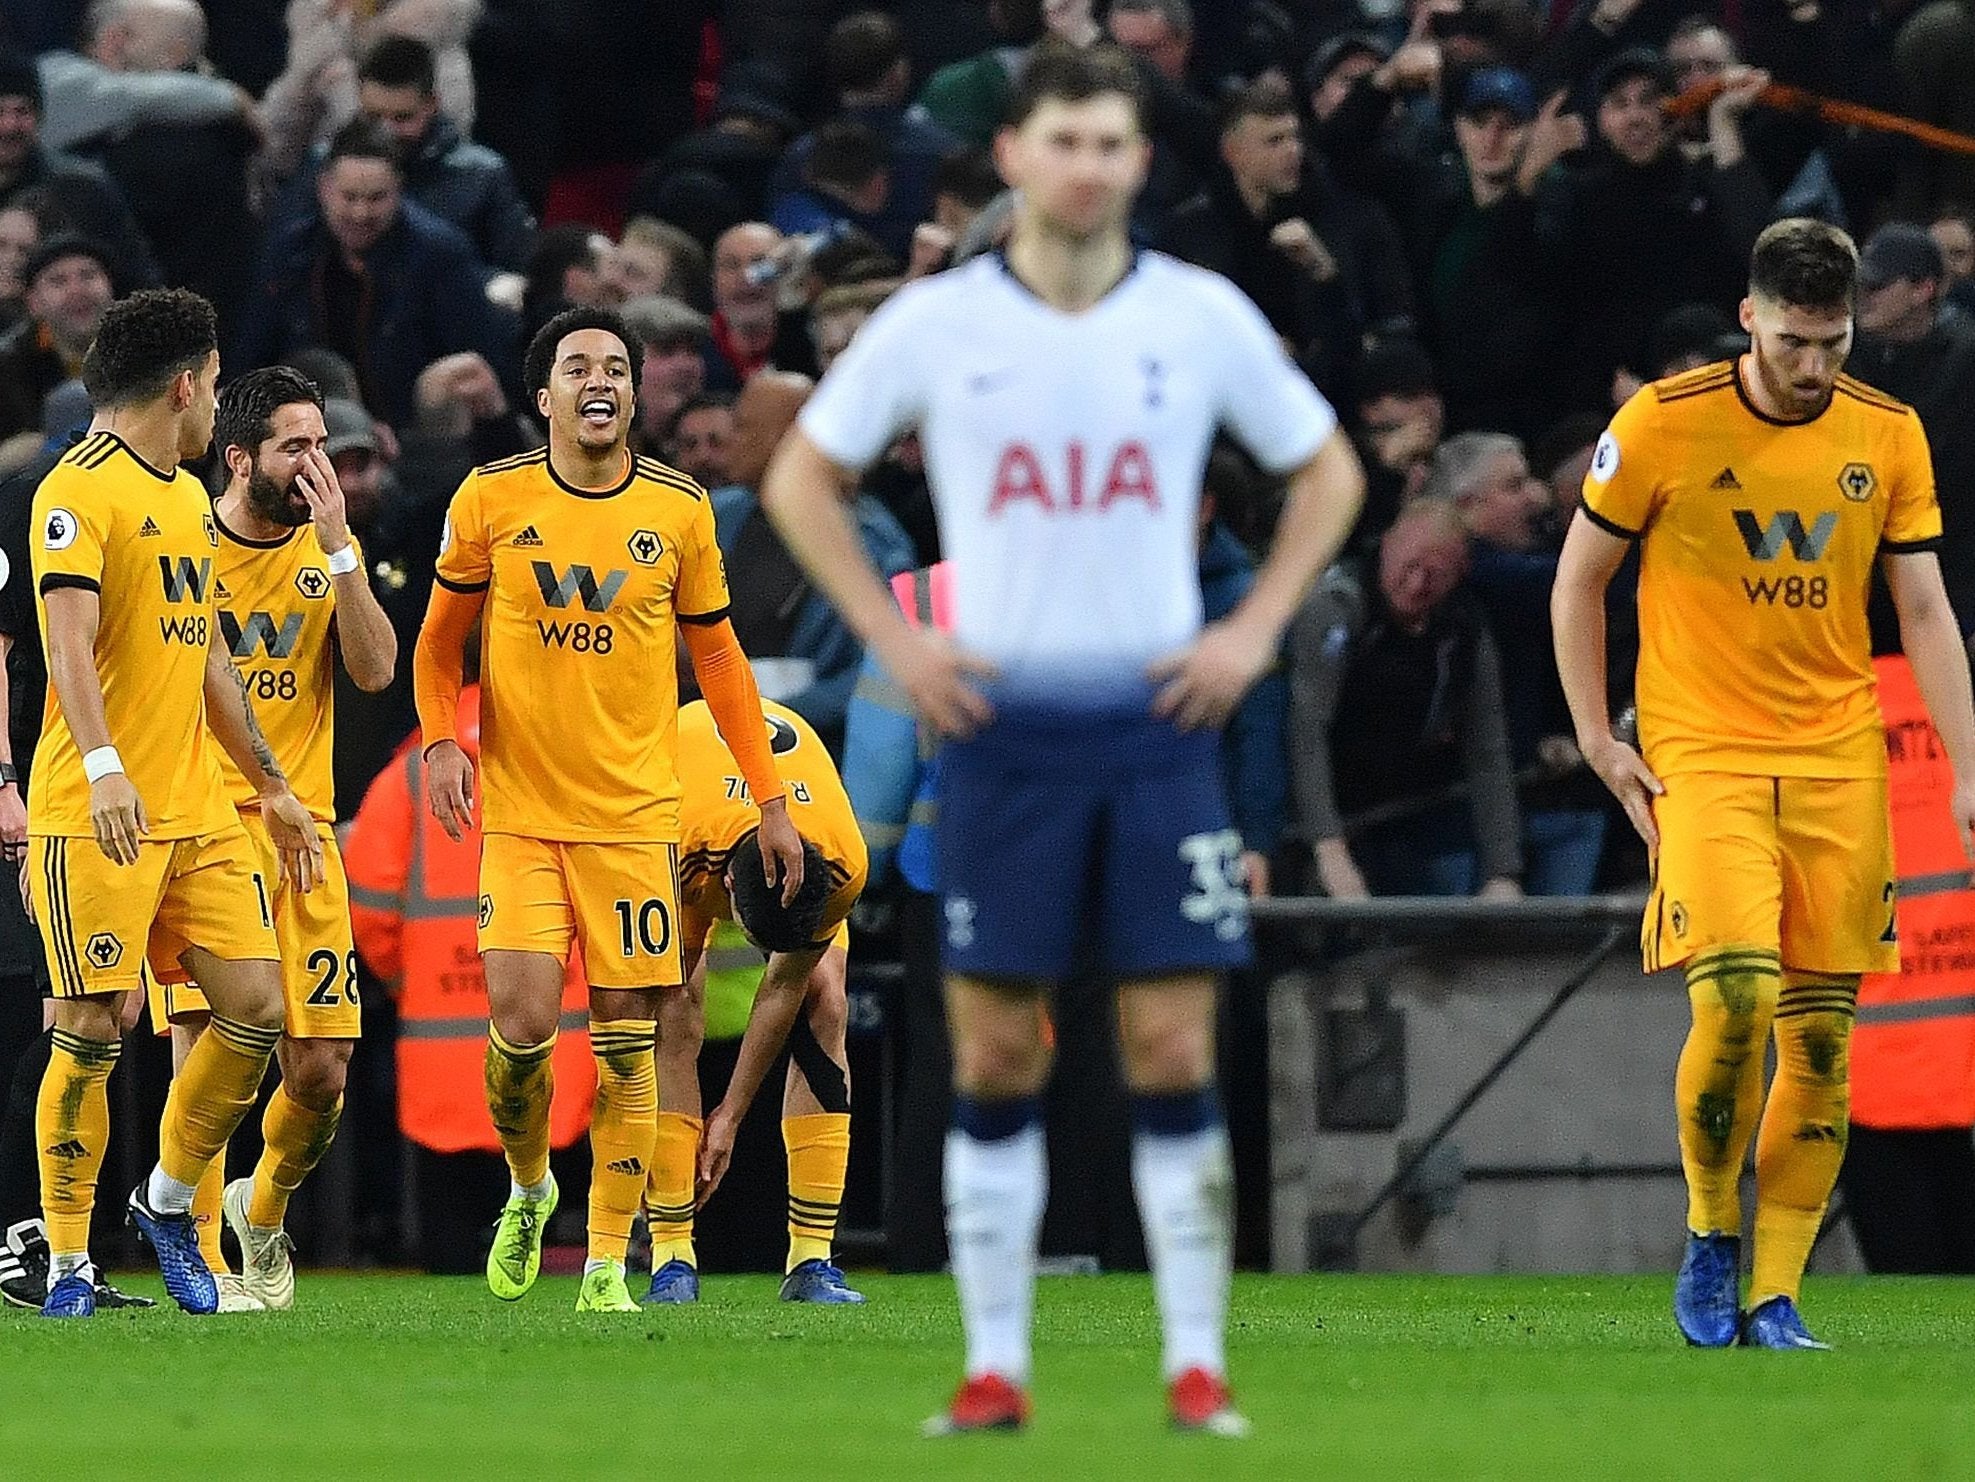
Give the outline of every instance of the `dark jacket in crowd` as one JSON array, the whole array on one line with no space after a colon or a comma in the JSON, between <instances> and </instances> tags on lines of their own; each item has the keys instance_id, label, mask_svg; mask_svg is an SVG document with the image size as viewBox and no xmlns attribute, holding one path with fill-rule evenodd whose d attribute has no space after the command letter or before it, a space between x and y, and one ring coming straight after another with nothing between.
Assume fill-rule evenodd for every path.
<instances>
[{"instance_id":1,"label":"dark jacket in crowd","mask_svg":"<svg viewBox=\"0 0 1975 1482\"><path fill-rule=\"evenodd\" d=\"M456 124L444 115L436 115L416 150L404 160L404 196L466 233L486 266L503 271L524 271L536 237L536 222L517 186L507 161L492 149L462 137ZM315 180L324 154L320 149L309 165L284 192L271 234L315 214Z\"/></svg>"},{"instance_id":2,"label":"dark jacket in crowd","mask_svg":"<svg viewBox=\"0 0 1975 1482\"><path fill-rule=\"evenodd\" d=\"M1846 369L1861 380L1915 407L1928 439L1943 522L1943 538L1939 556L1947 592L1964 634L1975 633L1975 421L1975 321L1954 305L1946 305L1926 337L1903 345L1860 334ZM1896 617L1882 581L1876 581L1870 613L1875 652L1896 652L1900 648Z\"/></svg>"},{"instance_id":3,"label":"dark jacket in crowd","mask_svg":"<svg viewBox=\"0 0 1975 1482\"><path fill-rule=\"evenodd\" d=\"M337 350L355 366L366 405L396 428L412 420L416 376L433 361L454 351L477 351L499 368L513 360L513 328L484 295L487 272L464 233L407 199L398 219L367 255L362 276L352 281L343 265L341 250L316 214L285 225L271 237L263 255L255 291L246 302L227 362L233 372L275 363L299 347L316 346Z\"/></svg>"},{"instance_id":4,"label":"dark jacket in crowd","mask_svg":"<svg viewBox=\"0 0 1975 1482\"><path fill-rule=\"evenodd\" d=\"M1601 148L1585 168L1554 172L1538 193L1538 225L1549 268L1566 287L1564 336L1559 374L1571 408L1610 410L1613 373L1623 366L1645 376L1655 368L1642 364L1647 341L1655 325L1673 308L1700 301L1731 312L1745 291L1750 252L1771 211L1772 199L1756 165L1748 157L1726 171L1686 159L1671 145L1654 164L1638 168Z\"/></svg>"},{"instance_id":5,"label":"dark jacket in crowd","mask_svg":"<svg viewBox=\"0 0 1975 1482\"><path fill-rule=\"evenodd\" d=\"M1250 213L1230 172L1222 167L1208 188L1175 210L1162 243L1174 255L1227 276L1253 300L1275 330L1289 342L1319 385L1336 400L1348 389L1348 375L1367 333L1392 333L1410 328L1414 308L1401 240L1388 214L1373 202L1312 170L1300 190L1272 201L1261 219ZM1321 284L1271 243L1270 234L1280 223L1300 217L1306 221L1337 263L1336 275Z\"/></svg>"},{"instance_id":6,"label":"dark jacket in crowd","mask_svg":"<svg viewBox=\"0 0 1975 1482\"><path fill-rule=\"evenodd\" d=\"M0 439L42 427L43 403L48 393L73 375L39 322L29 317L0 336Z\"/></svg>"},{"instance_id":7,"label":"dark jacket in crowd","mask_svg":"<svg viewBox=\"0 0 1975 1482\"><path fill-rule=\"evenodd\" d=\"M38 145L25 162L21 173L0 189L0 210L15 203L20 196L41 187L53 206L82 234L104 244L116 258L115 280L120 291L155 286L162 281L159 266L122 193L101 167Z\"/></svg>"},{"instance_id":8,"label":"dark jacket in crowd","mask_svg":"<svg viewBox=\"0 0 1975 1482\"><path fill-rule=\"evenodd\" d=\"M1464 164L1456 154L1443 159L1426 176L1417 195L1410 227L1423 338L1437 359L1449 433L1481 428L1507 432L1529 441L1548 429L1562 409L1554 355L1562 324L1559 281L1541 259L1535 201L1515 190L1487 209L1476 206Z\"/></svg>"},{"instance_id":9,"label":"dark jacket in crowd","mask_svg":"<svg viewBox=\"0 0 1975 1482\"><path fill-rule=\"evenodd\" d=\"M941 158L962 148L961 140L929 119L898 105L873 105L845 108L836 115L838 121L858 123L872 130L884 146L888 168L888 192L885 207L867 224L874 237L902 263L908 258L914 228L929 217L933 202L932 181ZM770 199L788 195L804 188L803 172L815 145L813 131L798 138L783 157L769 188Z\"/></svg>"},{"instance_id":10,"label":"dark jacket in crowd","mask_svg":"<svg viewBox=\"0 0 1975 1482\"><path fill-rule=\"evenodd\" d=\"M138 227L154 249L165 282L197 291L215 305L222 326L230 323L252 287L254 250L261 228L250 199L247 170L258 143L240 122L144 127L102 142L95 154L131 204Z\"/></svg>"},{"instance_id":11,"label":"dark jacket in crowd","mask_svg":"<svg viewBox=\"0 0 1975 1482\"><path fill-rule=\"evenodd\" d=\"M1480 879L1520 877L1522 867L1519 813L1508 749L1499 658L1484 612L1470 592L1457 589L1416 636L1390 620L1378 590L1374 562L1349 559L1330 569L1294 619L1289 636L1291 774L1298 830L1308 842L1344 836L1345 821L1378 806L1416 799L1462 782L1467 786Z\"/></svg>"},{"instance_id":12,"label":"dark jacket in crowd","mask_svg":"<svg viewBox=\"0 0 1975 1482\"><path fill-rule=\"evenodd\" d=\"M1279 662L1257 682L1229 719L1221 742L1221 767L1234 824L1246 850L1272 855L1286 829L1288 805L1288 678ZM1255 581L1254 557L1228 529L1217 522L1210 526L1200 553L1199 570L1205 620L1212 622L1225 617L1247 596Z\"/></svg>"}]
</instances>

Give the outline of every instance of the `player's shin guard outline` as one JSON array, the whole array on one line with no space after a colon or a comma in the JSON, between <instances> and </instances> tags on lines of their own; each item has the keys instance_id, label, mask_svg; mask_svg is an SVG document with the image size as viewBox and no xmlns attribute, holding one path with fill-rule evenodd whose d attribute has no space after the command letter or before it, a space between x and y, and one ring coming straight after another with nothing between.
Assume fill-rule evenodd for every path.
<instances>
[{"instance_id":1,"label":"player's shin guard outline","mask_svg":"<svg viewBox=\"0 0 1975 1482\"><path fill-rule=\"evenodd\" d=\"M1676 1101L1682 1162L1688 1190L1688 1227L1696 1233L1740 1233L1739 1182L1743 1163L1760 1114L1764 1048L1780 990L1780 956L1772 947L1728 946L1695 956L1685 967L1693 1021L1680 1055L1676 1077Z\"/></svg>"},{"instance_id":2,"label":"player's shin guard outline","mask_svg":"<svg viewBox=\"0 0 1975 1482\"><path fill-rule=\"evenodd\" d=\"M1133 1094L1133 1185L1141 1211L1164 1336L1163 1375L1169 1381L1195 1368L1217 1377L1225 1374L1225 1330L1232 1257L1232 1161L1224 1119L1212 1085L1187 1092Z\"/></svg>"},{"instance_id":3,"label":"player's shin guard outline","mask_svg":"<svg viewBox=\"0 0 1975 1482\"><path fill-rule=\"evenodd\" d=\"M214 1012L207 1030L193 1047L171 1085L161 1123L159 1166L167 1177L195 1189L210 1162L223 1151L234 1130L252 1108L282 1029L249 1025Z\"/></svg>"},{"instance_id":4,"label":"player's shin guard outline","mask_svg":"<svg viewBox=\"0 0 1975 1482\"><path fill-rule=\"evenodd\" d=\"M1796 1299L1805 1267L1844 1156L1848 1131L1849 1091L1849 1045L1858 988L1858 976L1785 972L1774 1023L1777 1063L1757 1141L1757 1206L1749 1304L1752 1309L1778 1295Z\"/></svg>"},{"instance_id":5,"label":"player's shin guard outline","mask_svg":"<svg viewBox=\"0 0 1975 1482\"><path fill-rule=\"evenodd\" d=\"M293 1098L284 1080L272 1093L263 1120L263 1152L253 1174L247 1221L256 1228L273 1230L283 1227L290 1198L326 1154L336 1134L344 1104L340 1094L327 1111L316 1111Z\"/></svg>"},{"instance_id":6,"label":"player's shin guard outline","mask_svg":"<svg viewBox=\"0 0 1975 1482\"><path fill-rule=\"evenodd\" d=\"M650 1174L645 1196L654 1270L673 1258L697 1266L694 1236L697 1159L704 1123L702 1118L675 1111L660 1111L657 1115Z\"/></svg>"}]
</instances>

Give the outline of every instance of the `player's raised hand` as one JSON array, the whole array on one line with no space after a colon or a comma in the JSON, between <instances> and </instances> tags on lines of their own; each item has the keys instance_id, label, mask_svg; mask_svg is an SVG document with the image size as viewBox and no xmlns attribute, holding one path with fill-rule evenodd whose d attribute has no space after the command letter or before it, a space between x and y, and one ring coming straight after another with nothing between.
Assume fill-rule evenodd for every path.
<instances>
[{"instance_id":1,"label":"player's raised hand","mask_svg":"<svg viewBox=\"0 0 1975 1482\"><path fill-rule=\"evenodd\" d=\"M1633 746L1614 737L1608 737L1602 742L1585 750L1585 761L1620 802L1632 824L1650 851L1656 851L1659 843L1652 801L1664 793L1664 787Z\"/></svg>"},{"instance_id":2,"label":"player's raised hand","mask_svg":"<svg viewBox=\"0 0 1975 1482\"><path fill-rule=\"evenodd\" d=\"M302 892L312 891L326 877L324 851L312 816L291 790L284 787L261 797L260 803L263 819L279 857L281 882L293 880Z\"/></svg>"},{"instance_id":3,"label":"player's raised hand","mask_svg":"<svg viewBox=\"0 0 1975 1482\"><path fill-rule=\"evenodd\" d=\"M90 785L92 824L96 840L105 855L115 864L133 865L139 857L139 841L149 833L148 817L135 786L122 771L108 773Z\"/></svg>"},{"instance_id":4,"label":"player's raised hand","mask_svg":"<svg viewBox=\"0 0 1975 1482\"><path fill-rule=\"evenodd\" d=\"M318 544L327 556L348 547L352 539L348 528L346 502L331 459L320 448L312 448L304 456L296 477L296 483L309 507Z\"/></svg>"},{"instance_id":5,"label":"player's raised hand","mask_svg":"<svg viewBox=\"0 0 1975 1482\"><path fill-rule=\"evenodd\" d=\"M730 1165L737 1132L737 1120L724 1102L707 1116L703 1129L696 1173L695 1199L697 1207L703 1207L717 1189Z\"/></svg>"},{"instance_id":6,"label":"player's raised hand","mask_svg":"<svg viewBox=\"0 0 1975 1482\"><path fill-rule=\"evenodd\" d=\"M1163 683L1154 701L1154 713L1174 721L1182 731L1222 726L1254 683L1275 663L1279 645L1273 636L1229 619L1208 624L1188 648L1155 663L1148 671L1150 679Z\"/></svg>"},{"instance_id":7,"label":"player's raised hand","mask_svg":"<svg viewBox=\"0 0 1975 1482\"><path fill-rule=\"evenodd\" d=\"M776 798L762 805L758 839L766 885L774 886L779 875L781 882L781 902L786 907L791 905L802 883L804 874L803 841L788 816L786 798Z\"/></svg>"},{"instance_id":8,"label":"player's raised hand","mask_svg":"<svg viewBox=\"0 0 1975 1482\"><path fill-rule=\"evenodd\" d=\"M457 842L462 841L472 825L474 767L463 750L455 741L441 740L427 748L424 756L430 810L450 838Z\"/></svg>"},{"instance_id":9,"label":"player's raised hand","mask_svg":"<svg viewBox=\"0 0 1975 1482\"><path fill-rule=\"evenodd\" d=\"M989 661L961 649L935 629L906 627L889 639L878 656L886 671L907 694L918 717L943 736L965 738L993 720L993 708L975 681L993 678L996 671Z\"/></svg>"}]
</instances>

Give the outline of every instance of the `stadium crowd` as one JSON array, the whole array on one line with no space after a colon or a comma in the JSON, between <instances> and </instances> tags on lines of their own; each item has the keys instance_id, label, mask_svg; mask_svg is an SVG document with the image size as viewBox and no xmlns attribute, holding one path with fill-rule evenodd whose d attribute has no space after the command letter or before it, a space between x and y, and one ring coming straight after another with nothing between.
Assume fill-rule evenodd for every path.
<instances>
[{"instance_id":1,"label":"stadium crowd","mask_svg":"<svg viewBox=\"0 0 1975 1482\"><path fill-rule=\"evenodd\" d=\"M863 655L761 513L756 491L777 442L862 321L900 285L995 248L1009 220L992 134L1024 52L1045 34L1078 46L1109 36L1137 56L1153 98L1154 165L1133 226L1139 243L1221 271L1249 296L1348 425L1371 479L1362 525L1294 623L1279 670L1248 699L1225 738L1226 774L1253 891L1579 895L1644 879L1644 852L1574 747L1552 652L1548 598L1562 532L1605 420L1642 383L1734 352L1746 261L1758 231L1781 215L1815 215L1848 228L1864 246L1854 374L1918 407L1931 441L1947 529L1942 559L1957 611L1975 613L1975 529L1962 509L1975 468L1975 159L1778 110L1758 96L1771 81L1958 129L1975 129L1975 6L1947 0L713 0L289 0L96 0L13 0L0 27L0 468L18 501L90 417L76 369L107 304L133 287L191 286L219 308L224 376L287 362L325 389L331 453L379 596L408 654L428 602L445 505L467 469L540 443L519 362L530 334L570 305L615 306L644 342L637 445L711 489L739 633L763 693L802 713L840 756L883 882L911 792L866 811L857 709ZM1200 576L1209 616L1239 600L1269 539L1280 493L1231 447L1212 459L1201 513ZM858 528L875 563L897 577L941 558L918 448L908 437L856 493ZM337 813L350 820L415 726L409 667L377 694L338 683ZM391 1141L391 1107L364 1095L366 1055L351 1077L358 1162ZM1611 607L1615 715L1628 706L1630 591L1620 580ZM39 714L40 689L15 679L13 707ZM1677 114L1668 101L1703 82L1719 90ZM375 992L365 1019L388 1036L391 1004Z\"/></svg>"}]
</instances>

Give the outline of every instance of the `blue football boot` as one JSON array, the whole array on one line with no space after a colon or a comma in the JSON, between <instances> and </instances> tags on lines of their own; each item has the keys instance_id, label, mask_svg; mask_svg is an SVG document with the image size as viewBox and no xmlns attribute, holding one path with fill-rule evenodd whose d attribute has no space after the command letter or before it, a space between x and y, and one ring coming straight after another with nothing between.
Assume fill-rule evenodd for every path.
<instances>
[{"instance_id":1,"label":"blue football boot","mask_svg":"<svg viewBox=\"0 0 1975 1482\"><path fill-rule=\"evenodd\" d=\"M1736 1342L1740 1325L1739 1297L1740 1236L1721 1233L1695 1234L1690 1231L1674 1294L1674 1308L1677 1324L1690 1345L1711 1348L1729 1347Z\"/></svg>"},{"instance_id":2,"label":"blue football boot","mask_svg":"<svg viewBox=\"0 0 1975 1482\"><path fill-rule=\"evenodd\" d=\"M865 1296L847 1286L843 1271L828 1260L813 1258L800 1263L786 1275L780 1290L780 1300L787 1302L803 1302L825 1304L860 1304L865 1302Z\"/></svg>"},{"instance_id":3,"label":"blue football boot","mask_svg":"<svg viewBox=\"0 0 1975 1482\"><path fill-rule=\"evenodd\" d=\"M155 1250L166 1290L182 1310L192 1315L209 1315L219 1310L219 1288L199 1249L195 1221L190 1211L174 1215L162 1214L149 1207L145 1183L140 1183L130 1196L127 1204L130 1221Z\"/></svg>"},{"instance_id":4,"label":"blue football boot","mask_svg":"<svg viewBox=\"0 0 1975 1482\"><path fill-rule=\"evenodd\" d=\"M1791 1297L1780 1295L1769 1299L1750 1311L1742 1321L1740 1341L1743 1346L1772 1349L1829 1351L1832 1345L1817 1340L1809 1332Z\"/></svg>"},{"instance_id":5,"label":"blue football boot","mask_svg":"<svg viewBox=\"0 0 1975 1482\"><path fill-rule=\"evenodd\" d=\"M66 1274L53 1283L40 1310L40 1316L51 1318L92 1318L96 1311L96 1287L92 1270L86 1265L82 1270Z\"/></svg>"},{"instance_id":6,"label":"blue football boot","mask_svg":"<svg viewBox=\"0 0 1975 1482\"><path fill-rule=\"evenodd\" d=\"M677 1258L668 1261L653 1273L649 1290L641 1300L642 1305L695 1303L700 1299L700 1285L696 1268Z\"/></svg>"}]
</instances>

